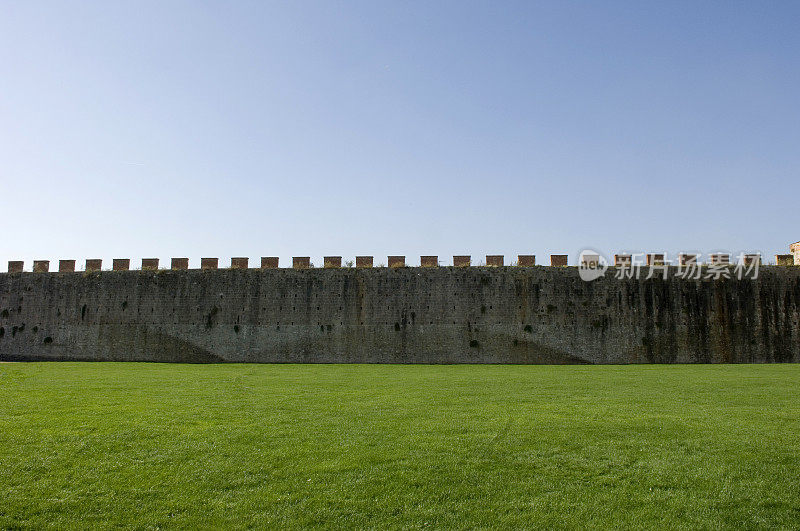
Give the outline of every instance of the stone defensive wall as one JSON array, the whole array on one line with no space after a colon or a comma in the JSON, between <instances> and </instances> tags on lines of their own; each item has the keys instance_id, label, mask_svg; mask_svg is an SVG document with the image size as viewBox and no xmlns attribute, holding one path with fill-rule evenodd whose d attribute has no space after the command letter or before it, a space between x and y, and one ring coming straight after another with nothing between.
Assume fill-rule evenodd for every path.
<instances>
[{"instance_id":1,"label":"stone defensive wall","mask_svg":"<svg viewBox=\"0 0 800 531\"><path fill-rule=\"evenodd\" d=\"M259 268L250 268L246 258L233 258L229 268L220 269L218 259L203 258L200 269L188 269L188 258L173 258L169 269L159 269L158 259L143 259L140 270L130 270L130 259L114 260L111 270L103 270L101 260L87 260L83 271L75 271L75 260L61 260L57 271L51 271L47 261L36 261L28 272L21 262L9 262L9 273L0 273L0 361L66 360L99 360L174 362L425 363L755 363L800 362L800 267L762 266L756 278L683 279L673 275L647 274L659 260L656 254L638 278L615 275L616 265L595 281L582 280L578 267L568 267L566 255L553 255L550 266L537 266L532 255L519 256L514 265L506 265L503 256L489 255L484 266L473 266L470 256L455 256L452 266L440 266L437 256L422 257L420 267L407 267L404 256L389 256L388 267L373 267L373 257L356 257L354 267L342 267L341 257L325 257L323 267L312 268L309 257L296 257L291 268L279 268L276 257L264 257ZM675 266L660 266L668 272Z\"/></svg>"}]
</instances>

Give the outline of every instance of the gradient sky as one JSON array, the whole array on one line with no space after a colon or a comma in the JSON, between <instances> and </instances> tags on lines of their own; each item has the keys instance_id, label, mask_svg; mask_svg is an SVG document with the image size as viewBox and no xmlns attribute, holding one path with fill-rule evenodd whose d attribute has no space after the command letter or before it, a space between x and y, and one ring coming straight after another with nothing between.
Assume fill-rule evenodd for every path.
<instances>
[{"instance_id":1,"label":"gradient sky","mask_svg":"<svg viewBox=\"0 0 800 531\"><path fill-rule=\"evenodd\" d=\"M225 266L231 256L279 256L285 266L293 255L310 255L319 266L323 255L375 255L378 264L389 254L405 254L413 265L422 254L438 254L446 265L454 254L471 254L475 263L488 254L533 254L545 265L551 252L574 255L587 245L605 251L760 251L766 255L788 252L788 244L800 240L800 1L620 2L367 1L359 2L86 2L0 2L0 271L10 259L31 259L88 258L129 258L188 256L195 268L201 256L218 256Z\"/></svg>"}]
</instances>

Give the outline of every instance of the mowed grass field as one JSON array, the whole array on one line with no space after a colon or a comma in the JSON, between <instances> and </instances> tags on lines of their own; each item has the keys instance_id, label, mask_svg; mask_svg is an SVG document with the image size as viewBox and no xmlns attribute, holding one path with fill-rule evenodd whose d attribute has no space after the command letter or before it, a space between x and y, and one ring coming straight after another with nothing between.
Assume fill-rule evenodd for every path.
<instances>
[{"instance_id":1,"label":"mowed grass field","mask_svg":"<svg viewBox=\"0 0 800 531\"><path fill-rule=\"evenodd\" d=\"M102 363L0 363L0 528L23 526L69 528L120 526L144 528L173 527L476 527L800 527L800 365L683 366L512 366L194 365Z\"/></svg>"}]
</instances>

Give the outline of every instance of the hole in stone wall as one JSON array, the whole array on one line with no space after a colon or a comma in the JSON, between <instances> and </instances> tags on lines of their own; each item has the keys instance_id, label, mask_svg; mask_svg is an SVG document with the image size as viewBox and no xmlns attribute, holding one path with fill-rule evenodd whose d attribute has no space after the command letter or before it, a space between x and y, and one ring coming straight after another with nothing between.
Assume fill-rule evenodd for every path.
<instances>
[{"instance_id":1,"label":"hole in stone wall","mask_svg":"<svg viewBox=\"0 0 800 531\"><path fill-rule=\"evenodd\" d=\"M469 344L471 348L478 348L479 346L479 345L478 341L473 339L474 340L471 340Z\"/></svg>"},{"instance_id":2,"label":"hole in stone wall","mask_svg":"<svg viewBox=\"0 0 800 531\"><path fill-rule=\"evenodd\" d=\"M44 344L48 344L52 343L53 340L52 337L48 336L44 338Z\"/></svg>"}]
</instances>

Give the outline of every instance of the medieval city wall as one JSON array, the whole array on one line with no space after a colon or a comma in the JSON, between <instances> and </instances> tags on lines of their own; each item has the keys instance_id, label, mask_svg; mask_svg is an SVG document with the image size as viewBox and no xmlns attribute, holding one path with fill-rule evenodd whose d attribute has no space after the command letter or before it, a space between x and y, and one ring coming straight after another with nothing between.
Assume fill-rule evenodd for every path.
<instances>
[{"instance_id":1,"label":"medieval city wall","mask_svg":"<svg viewBox=\"0 0 800 531\"><path fill-rule=\"evenodd\" d=\"M169 270L0 273L0 360L103 360L185 362L426 363L647 363L800 362L799 313L800 267L762 267L757 280L614 279L612 267L603 278L586 283L574 267L504 267L441 267Z\"/></svg>"}]
</instances>

